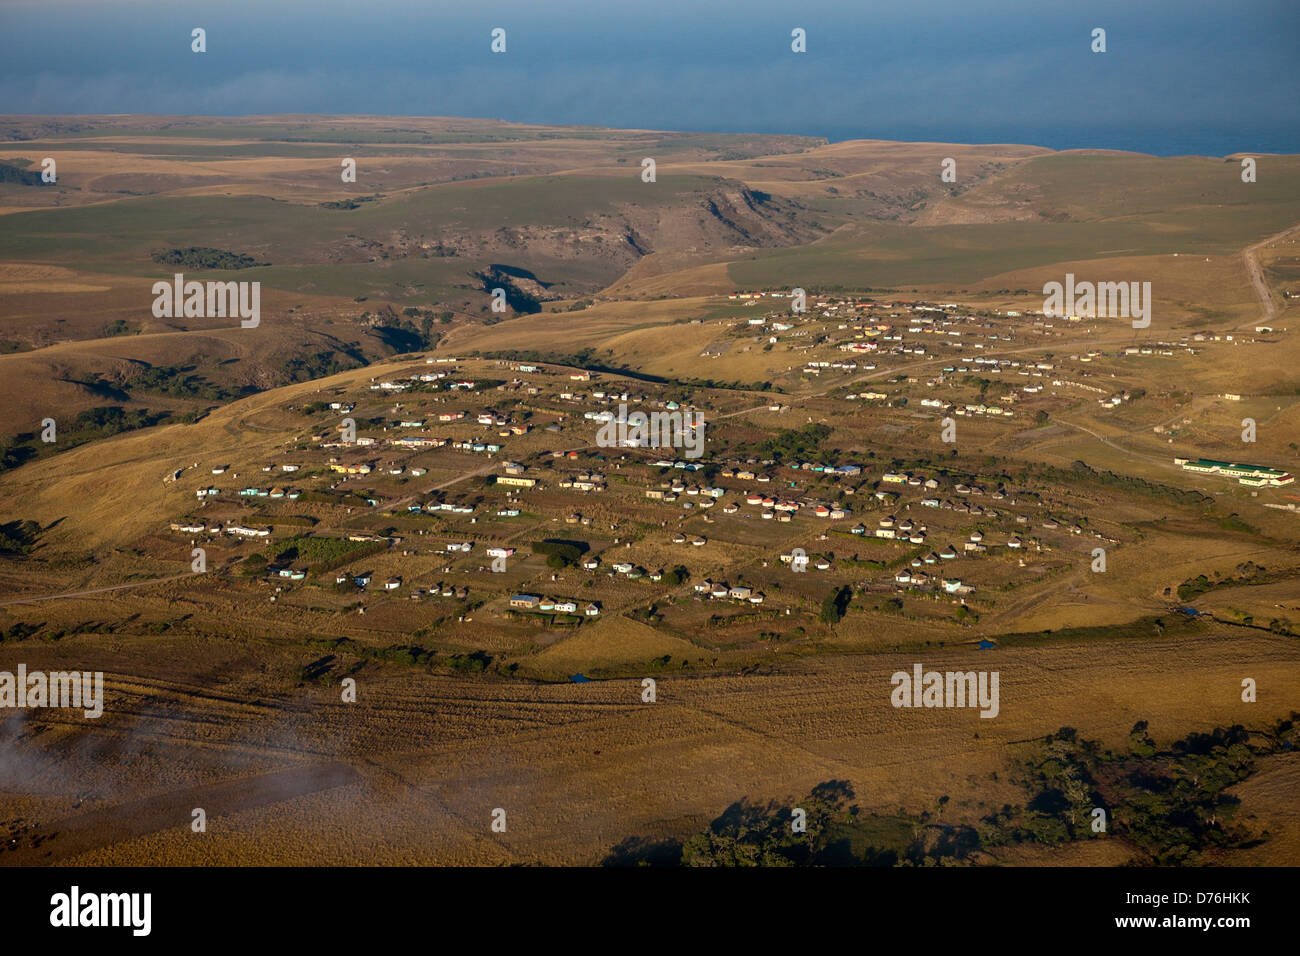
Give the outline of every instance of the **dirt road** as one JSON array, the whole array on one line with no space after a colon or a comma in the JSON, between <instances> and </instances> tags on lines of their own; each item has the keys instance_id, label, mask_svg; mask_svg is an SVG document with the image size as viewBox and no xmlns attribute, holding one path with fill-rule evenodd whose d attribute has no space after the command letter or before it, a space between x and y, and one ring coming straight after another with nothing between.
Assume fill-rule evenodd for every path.
<instances>
[{"instance_id":1,"label":"dirt road","mask_svg":"<svg viewBox=\"0 0 1300 956\"><path fill-rule=\"evenodd\" d=\"M1300 230L1299 224L1267 238L1244 249L1242 255L1248 276L1263 308L1262 319L1266 321L1273 318L1278 310L1264 276L1256 254L1257 250L1274 242L1282 239ZM1239 328L1256 324L1259 320L1251 320L1236 327Z\"/></svg>"}]
</instances>

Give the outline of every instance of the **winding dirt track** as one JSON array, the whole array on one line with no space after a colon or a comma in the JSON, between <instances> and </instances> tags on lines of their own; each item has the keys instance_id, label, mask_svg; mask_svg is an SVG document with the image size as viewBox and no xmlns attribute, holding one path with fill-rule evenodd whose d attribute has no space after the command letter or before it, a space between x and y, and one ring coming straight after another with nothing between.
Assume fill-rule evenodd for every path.
<instances>
[{"instance_id":1,"label":"winding dirt track","mask_svg":"<svg viewBox=\"0 0 1300 956\"><path fill-rule=\"evenodd\" d=\"M1264 276L1256 254L1257 250L1299 231L1300 225L1296 225L1243 249L1242 256L1248 276L1263 308L1263 320L1271 320L1278 310ZM1238 327L1254 324L1257 320L1252 320Z\"/></svg>"}]
</instances>

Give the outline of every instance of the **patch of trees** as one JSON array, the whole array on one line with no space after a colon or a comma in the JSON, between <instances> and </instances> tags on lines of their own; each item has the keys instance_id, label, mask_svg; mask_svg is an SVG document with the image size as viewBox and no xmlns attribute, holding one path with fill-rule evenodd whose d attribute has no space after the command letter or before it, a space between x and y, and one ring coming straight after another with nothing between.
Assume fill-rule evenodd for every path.
<instances>
[{"instance_id":1,"label":"patch of trees","mask_svg":"<svg viewBox=\"0 0 1300 956\"><path fill-rule=\"evenodd\" d=\"M17 467L38 455L38 449L34 433L27 432L16 435L0 438L0 471L6 471Z\"/></svg>"},{"instance_id":2,"label":"patch of trees","mask_svg":"<svg viewBox=\"0 0 1300 956\"><path fill-rule=\"evenodd\" d=\"M299 683L323 683L328 679L338 662L335 655L325 655L300 667L298 673Z\"/></svg>"},{"instance_id":3,"label":"patch of trees","mask_svg":"<svg viewBox=\"0 0 1300 956\"><path fill-rule=\"evenodd\" d=\"M270 262L260 262L248 255L209 247L189 247L168 249L153 253L151 257L154 262L165 265L204 270L235 270L270 265Z\"/></svg>"},{"instance_id":4,"label":"patch of trees","mask_svg":"<svg viewBox=\"0 0 1300 956\"><path fill-rule=\"evenodd\" d=\"M647 607L637 607L625 612L629 618L643 623L652 625L663 620L663 617L659 610L657 603L652 602Z\"/></svg>"},{"instance_id":5,"label":"patch of trees","mask_svg":"<svg viewBox=\"0 0 1300 956\"><path fill-rule=\"evenodd\" d=\"M352 541L342 538L309 536L303 535L269 547L275 549L274 559L277 563L306 565L313 573L322 573L335 569L344 564L382 552L390 546L387 541L370 542L364 541Z\"/></svg>"},{"instance_id":6,"label":"patch of trees","mask_svg":"<svg viewBox=\"0 0 1300 956\"><path fill-rule=\"evenodd\" d=\"M749 383L740 381L705 379L672 379L672 383L698 387L728 390L769 392L773 387L771 382Z\"/></svg>"},{"instance_id":7,"label":"patch of trees","mask_svg":"<svg viewBox=\"0 0 1300 956\"><path fill-rule=\"evenodd\" d=\"M742 800L731 806L705 830L680 843L630 838L617 845L604 861L605 865L679 865L697 867L792 867L930 865L963 862L978 846L977 834L972 827L931 825L931 813L879 815L867 812L853 802L856 794L848 780L827 780L788 808L775 803L759 804ZM948 802L941 797L940 807Z\"/></svg>"},{"instance_id":8,"label":"patch of trees","mask_svg":"<svg viewBox=\"0 0 1300 956\"><path fill-rule=\"evenodd\" d=\"M1206 593L1222 588L1251 584L1266 584L1288 579L1294 575L1287 569L1278 569L1270 572L1263 566L1247 561L1238 565L1234 576L1224 578L1216 574L1212 579L1203 573L1178 585L1177 594L1182 601L1190 601Z\"/></svg>"},{"instance_id":9,"label":"patch of trees","mask_svg":"<svg viewBox=\"0 0 1300 956\"><path fill-rule=\"evenodd\" d=\"M438 315L431 310L424 310L408 306L400 316L390 310L379 312L382 322L372 327L374 334L378 335L387 347L399 353L434 349L441 338L441 333L434 331L434 325ZM369 312L362 316L363 320L369 317Z\"/></svg>"},{"instance_id":10,"label":"patch of trees","mask_svg":"<svg viewBox=\"0 0 1300 956\"><path fill-rule=\"evenodd\" d=\"M679 586L686 582L690 579L690 572L684 565L679 565L669 570L665 571L663 578L663 584L670 588Z\"/></svg>"},{"instance_id":11,"label":"patch of trees","mask_svg":"<svg viewBox=\"0 0 1300 956\"><path fill-rule=\"evenodd\" d=\"M1229 515L1219 518L1215 521L1218 525L1226 530L1239 532L1249 534L1257 534L1256 529L1242 518L1236 512Z\"/></svg>"},{"instance_id":12,"label":"patch of trees","mask_svg":"<svg viewBox=\"0 0 1300 956\"><path fill-rule=\"evenodd\" d=\"M130 334L138 334L138 328L134 328L122 319L117 319L103 327L102 337L115 337Z\"/></svg>"},{"instance_id":13,"label":"patch of trees","mask_svg":"<svg viewBox=\"0 0 1300 956\"><path fill-rule=\"evenodd\" d=\"M0 162L0 183L14 183L24 186L35 186L48 185L43 182L40 170L29 170L10 162Z\"/></svg>"},{"instance_id":14,"label":"patch of trees","mask_svg":"<svg viewBox=\"0 0 1300 956\"><path fill-rule=\"evenodd\" d=\"M408 666L418 666L433 669L445 669L462 674L484 673L492 664L495 658L481 649L466 653L440 654L436 651L412 644L374 647L347 638L311 640L313 646L327 648L338 653L328 654L305 666L299 673L302 680L320 681L332 672L340 669L342 664L338 654L348 654L359 659L351 668L339 674L355 673L366 660Z\"/></svg>"},{"instance_id":15,"label":"patch of trees","mask_svg":"<svg viewBox=\"0 0 1300 956\"><path fill-rule=\"evenodd\" d=\"M557 539L547 539L532 544L532 549L535 554L545 555L547 566L556 569L563 569L577 564L590 547L587 542Z\"/></svg>"},{"instance_id":16,"label":"patch of trees","mask_svg":"<svg viewBox=\"0 0 1300 956\"><path fill-rule=\"evenodd\" d=\"M493 660L491 656L480 649L468 654L454 654L449 657L448 662L451 669L456 672L464 674L471 673L481 673L486 670Z\"/></svg>"},{"instance_id":17,"label":"patch of trees","mask_svg":"<svg viewBox=\"0 0 1300 956\"><path fill-rule=\"evenodd\" d=\"M353 197L340 200L322 202L318 204L322 208L333 210L353 210L359 208L362 204L376 201L383 197L379 194L374 195Z\"/></svg>"},{"instance_id":18,"label":"patch of trees","mask_svg":"<svg viewBox=\"0 0 1300 956\"><path fill-rule=\"evenodd\" d=\"M1005 806L972 824L943 820L950 798L942 795L932 809L884 814L869 813L853 803L854 791L847 781L828 780L789 805L738 801L700 832L681 842L629 837L614 847L604 860L604 865L769 866L924 866L969 864L980 854L1019 844L1054 846L1085 839L1118 839L1134 850L1139 860L1154 865L1196 865L1208 851L1252 846L1263 838L1234 820L1240 801L1226 791L1254 773L1260 757L1292 751L1300 744L1300 712L1259 732L1238 725L1190 735L1161 750L1150 736L1146 721L1137 722L1129 735L1126 753L1113 753L1066 726L1036 742L1012 768L1012 779L1025 790L1025 803ZM1105 837L1093 827L1098 808L1106 813Z\"/></svg>"},{"instance_id":19,"label":"patch of trees","mask_svg":"<svg viewBox=\"0 0 1300 956\"><path fill-rule=\"evenodd\" d=\"M370 361L362 354L350 346L337 350L326 350L299 357L292 357L285 361L284 366L291 381L296 382L334 375L346 371L367 366Z\"/></svg>"},{"instance_id":20,"label":"patch of trees","mask_svg":"<svg viewBox=\"0 0 1300 956\"><path fill-rule=\"evenodd\" d=\"M7 641L20 641L25 640L38 632L42 625L19 621L0 632L0 643Z\"/></svg>"},{"instance_id":21,"label":"patch of trees","mask_svg":"<svg viewBox=\"0 0 1300 956\"><path fill-rule=\"evenodd\" d=\"M17 519L0 524L0 554L9 555L25 555L30 554L38 539L41 529L37 522L30 520Z\"/></svg>"},{"instance_id":22,"label":"patch of trees","mask_svg":"<svg viewBox=\"0 0 1300 956\"><path fill-rule=\"evenodd\" d=\"M842 619L847 611L852 593L850 586L844 585L828 594L823 600L820 611L820 619L825 623L833 625Z\"/></svg>"},{"instance_id":23,"label":"patch of trees","mask_svg":"<svg viewBox=\"0 0 1300 956\"><path fill-rule=\"evenodd\" d=\"M785 429L773 436L759 442L741 445L738 452L780 462L795 459L809 459L817 457L821 451L823 444L832 432L831 426L820 423L811 423L796 429Z\"/></svg>"},{"instance_id":24,"label":"patch of trees","mask_svg":"<svg viewBox=\"0 0 1300 956\"><path fill-rule=\"evenodd\" d=\"M1104 486L1115 487L1135 493L1155 497L1169 498L1184 504L1199 505L1212 504L1214 499L1191 489L1186 490L1136 477L1116 474L1110 471L1097 471L1081 461L1075 461L1071 470L1074 475Z\"/></svg>"},{"instance_id":25,"label":"patch of trees","mask_svg":"<svg viewBox=\"0 0 1300 956\"><path fill-rule=\"evenodd\" d=\"M229 389L216 385L197 374L197 366L192 365L182 366L150 366L132 378L127 384L129 389L158 393L180 398L190 398L217 401L233 400L253 389Z\"/></svg>"},{"instance_id":26,"label":"patch of trees","mask_svg":"<svg viewBox=\"0 0 1300 956\"><path fill-rule=\"evenodd\" d=\"M880 612L898 614L904 614L904 602L900 597L894 596L886 599L878 604L875 609Z\"/></svg>"},{"instance_id":27,"label":"patch of trees","mask_svg":"<svg viewBox=\"0 0 1300 956\"><path fill-rule=\"evenodd\" d=\"M45 445L34 432L24 432L5 439L0 448L0 470L17 467L24 462L38 457L47 451L66 451L90 441L139 428L149 428L173 417L170 411L150 411L146 408L123 408L116 406L101 406L82 411L65 427L60 427L59 441L51 445Z\"/></svg>"},{"instance_id":28,"label":"patch of trees","mask_svg":"<svg viewBox=\"0 0 1300 956\"><path fill-rule=\"evenodd\" d=\"M71 378L63 379L71 384L75 384L85 389L95 396L118 402L128 402L131 397L129 392L110 381L106 381L93 373L89 378L80 380Z\"/></svg>"},{"instance_id":29,"label":"patch of trees","mask_svg":"<svg viewBox=\"0 0 1300 956\"><path fill-rule=\"evenodd\" d=\"M165 411L155 412L145 408L127 409L117 406L103 406L81 411L73 420L67 443L61 435L59 441L60 446L67 446L136 429L150 427L170 417L170 413Z\"/></svg>"},{"instance_id":30,"label":"patch of trees","mask_svg":"<svg viewBox=\"0 0 1300 956\"><path fill-rule=\"evenodd\" d=\"M1027 842L1052 845L1095 836L1092 821L1095 807L1104 810L1108 819L1107 832L1133 846L1148 863L1161 866L1197 864L1204 852L1250 846L1261 838L1234 820L1240 801L1225 791L1254 773L1258 757L1293 750L1300 741L1295 713L1262 732L1252 732L1239 725L1189 735L1161 751L1150 737L1146 721L1139 721L1130 733L1127 753L1111 753L1067 726L1048 736L1014 771L1014 778L1026 789L1029 799L1023 807L1006 807L982 821L981 842L989 847Z\"/></svg>"},{"instance_id":31,"label":"patch of trees","mask_svg":"<svg viewBox=\"0 0 1300 956\"><path fill-rule=\"evenodd\" d=\"M1131 493L1169 500L1179 504L1202 507L1213 505L1214 498L1190 489L1182 489L1132 476L1120 475L1110 471L1099 471L1077 459L1069 470L1040 465L1026 465L1025 476L1039 479L1040 483L1053 483L1067 486L1082 481Z\"/></svg>"}]
</instances>

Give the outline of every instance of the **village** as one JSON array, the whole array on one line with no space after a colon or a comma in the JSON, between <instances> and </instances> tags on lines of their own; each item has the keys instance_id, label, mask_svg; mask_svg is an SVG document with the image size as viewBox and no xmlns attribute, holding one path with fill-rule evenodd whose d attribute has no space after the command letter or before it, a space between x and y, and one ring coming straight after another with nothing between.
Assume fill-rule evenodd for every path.
<instances>
[{"instance_id":1,"label":"village","mask_svg":"<svg viewBox=\"0 0 1300 956\"><path fill-rule=\"evenodd\" d=\"M1095 548L1123 547L1124 533L1068 487L1042 488L1018 468L970 468L939 440L939 418L979 417L982 429L1022 429L1032 409L1039 423L1091 391L1104 408L1141 400L1142 388L1092 385L1103 367L1127 360L1121 352L1094 348L1047 361L996 354L944 360L964 347L1016 342L1024 325L989 334L993 319L929 304L888 303L879 321L863 321L876 303L829 299L812 301L814 316L764 322L763 332L789 332L809 355L790 377L817 383L773 401L739 391L644 380L552 363L433 355L355 389L331 388L283 412L303 424L277 461L198 464L179 473L201 472L195 507L166 530L212 552L240 583L282 607L303 603L373 615L382 607L437 607L392 618L467 623L484 614L526 632L573 627L614 612L687 634L707 625L712 640L746 642L758 634L808 633L827 597L847 587L862 611L970 628L1025 589L1092 562ZM629 408L653 415L699 416L704 452L699 458L634 437L609 440L609 424L627 422ZM925 448L903 440L891 451L855 437L852 429L874 417L934 428ZM1274 486L1289 483L1286 472L1215 463L1202 469ZM872 357L862 365L817 356L848 351ZM919 355L932 363L924 370L886 366ZM870 388L853 384L861 371L877 371ZM1200 459L1174 459L1183 468L1201 469ZM857 411L848 416L830 410L845 402ZM989 391L992 401L962 401Z\"/></svg>"}]
</instances>

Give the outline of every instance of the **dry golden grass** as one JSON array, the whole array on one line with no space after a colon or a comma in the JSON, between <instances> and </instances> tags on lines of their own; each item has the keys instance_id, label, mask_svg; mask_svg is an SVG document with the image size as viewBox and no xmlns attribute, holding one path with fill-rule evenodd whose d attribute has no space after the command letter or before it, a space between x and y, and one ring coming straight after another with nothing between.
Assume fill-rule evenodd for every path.
<instances>
[{"instance_id":1,"label":"dry golden grass","mask_svg":"<svg viewBox=\"0 0 1300 956\"><path fill-rule=\"evenodd\" d=\"M1263 725L1295 704L1287 692L1300 678L1300 652L1293 641L1265 636L1241 638L1208 631L1202 638L932 653L924 664L935 669L997 668L1001 675L1001 715L989 721L968 710L896 710L889 705L889 674L914 662L903 654L804 660L780 674L744 677L658 677L658 703L641 704L639 679L543 685L431 676L403 669L367 667L359 676L359 703L339 704L336 684L294 689L275 702L254 691L304 658L261 637L237 650L181 637L117 640L111 650L88 638L28 649L28 666L112 664L105 718L94 724L53 711L31 718L64 737L95 742L57 772L29 745L22 751L35 762L31 785L45 794L29 812L44 820L67 813L67 794L77 786L92 792L85 811L176 791L153 806L156 815L175 803L175 824L118 841L105 830L97 847L59 861L74 864L593 863L625 836L684 837L739 798L795 797L824 779L848 779L866 807L882 812L933 807L940 796L951 796L947 817L971 820L1019 796L1013 786L991 780L1023 741L1067 726L1118 747L1135 721L1146 718L1159 743L1220 724ZM231 804L200 837L186 829L190 807L203 805L205 788L279 769L322 767L326 761L343 761L359 781L270 802L251 784L246 810ZM1281 831L1289 783L1267 774L1243 786L1244 810ZM1295 850L1286 842L1242 853L1235 862L1281 861ZM1066 851L1081 865L1111 865L1112 856L1080 847ZM1259 681L1260 703L1242 704L1238 688L1245 675ZM508 810L507 834L490 832L490 813L496 806ZM95 845L94 832L77 836L77 846ZM150 679L122 677L147 668Z\"/></svg>"},{"instance_id":2,"label":"dry golden grass","mask_svg":"<svg viewBox=\"0 0 1300 956\"><path fill-rule=\"evenodd\" d=\"M209 469L214 461L253 461L273 455L285 439L281 430L257 426L258 415L295 397L312 395L325 386L347 383L355 387L376 374L384 374L384 366L374 366L333 377L289 386L224 406L196 424L161 426L100 441L33 463L0 478L0 511L54 525L46 539L52 548L85 552L140 538L194 504L194 491L186 482L164 484L163 477L178 468L189 468L197 458ZM97 350L112 348L113 339L92 345ZM5 356L0 362L16 362L27 356ZM184 334L188 345L194 336Z\"/></svg>"},{"instance_id":3,"label":"dry golden grass","mask_svg":"<svg viewBox=\"0 0 1300 956\"><path fill-rule=\"evenodd\" d=\"M1238 255L1203 256L1170 254L1159 256L1134 256L1114 255L1091 260L1065 261L1002 273L988 277L971 287L983 291L1021 288L1038 291L1049 281L1063 282L1067 273L1074 274L1076 282L1123 281L1150 282L1153 301L1151 327L1136 336L1143 339L1165 337L1187 326L1220 330L1254 319L1258 311L1258 303ZM1028 303L1022 302L1020 307L1042 309L1042 294ZM1127 319L1108 320L1123 328Z\"/></svg>"},{"instance_id":4,"label":"dry golden grass","mask_svg":"<svg viewBox=\"0 0 1300 956\"><path fill-rule=\"evenodd\" d=\"M566 638L528 659L523 666L527 673L560 680L585 669L642 663L666 654L678 658L695 655L698 649L694 644L662 633L644 624L616 615L606 615L603 620L580 629L574 636Z\"/></svg>"},{"instance_id":5,"label":"dry golden grass","mask_svg":"<svg viewBox=\"0 0 1300 956\"><path fill-rule=\"evenodd\" d=\"M727 273L727 264L722 262L705 265L682 265L690 260L683 256L656 252L643 258L608 288L602 291L602 296L617 296L629 298L650 298L661 295L675 297L724 294L733 290L734 284Z\"/></svg>"},{"instance_id":6,"label":"dry golden grass","mask_svg":"<svg viewBox=\"0 0 1300 956\"><path fill-rule=\"evenodd\" d=\"M21 263L0 263L0 295L16 293L95 292L103 292L109 289L108 285L89 284L80 280L80 274L73 270L55 266Z\"/></svg>"},{"instance_id":7,"label":"dry golden grass","mask_svg":"<svg viewBox=\"0 0 1300 956\"><path fill-rule=\"evenodd\" d=\"M1300 811L1294 798L1300 787L1300 754L1279 754L1262 761L1260 771L1242 783L1230 788L1228 792L1242 801L1239 821L1258 831L1268 832L1270 839L1261 846L1243 851L1233 851L1220 855L1214 862L1231 866L1296 866L1300 856Z\"/></svg>"}]
</instances>

